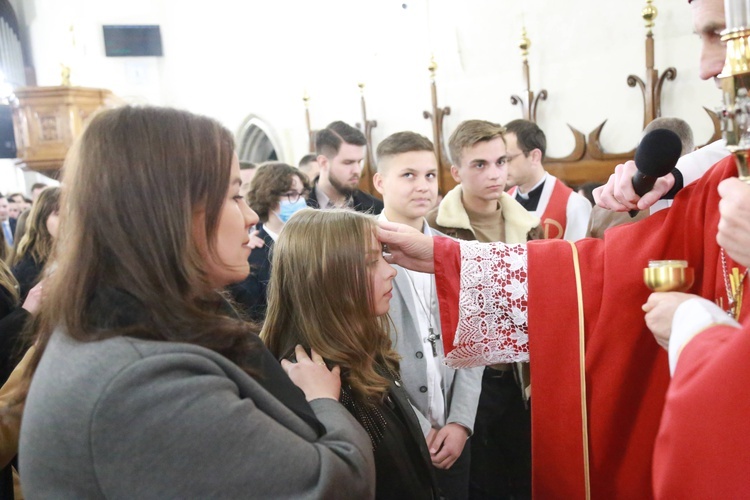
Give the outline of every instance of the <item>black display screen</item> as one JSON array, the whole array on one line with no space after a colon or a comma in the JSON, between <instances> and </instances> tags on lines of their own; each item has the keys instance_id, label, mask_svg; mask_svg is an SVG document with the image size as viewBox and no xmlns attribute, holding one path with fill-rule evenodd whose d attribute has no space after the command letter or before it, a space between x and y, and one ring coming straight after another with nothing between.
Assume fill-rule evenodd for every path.
<instances>
[{"instance_id":1,"label":"black display screen","mask_svg":"<svg viewBox=\"0 0 750 500\"><path fill-rule=\"evenodd\" d=\"M160 30L160 26L156 25L103 25L105 48L106 57L161 56L163 56Z\"/></svg>"}]
</instances>

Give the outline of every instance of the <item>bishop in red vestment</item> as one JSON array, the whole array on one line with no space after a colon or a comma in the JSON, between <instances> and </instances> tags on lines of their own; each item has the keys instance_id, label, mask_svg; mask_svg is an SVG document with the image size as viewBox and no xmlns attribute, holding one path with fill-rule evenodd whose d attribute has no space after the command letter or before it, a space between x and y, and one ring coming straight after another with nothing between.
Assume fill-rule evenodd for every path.
<instances>
[{"instance_id":1,"label":"bishop in red vestment","mask_svg":"<svg viewBox=\"0 0 750 500\"><path fill-rule=\"evenodd\" d=\"M668 391L654 454L654 489L656 498L746 498L750 479L750 400L747 395L750 384L750 318L746 318L743 326L734 319L750 306L750 301L743 300L750 262L750 187L735 178L723 182L719 185L721 218L717 240L740 267L733 268L728 261L723 270L727 291L734 299L729 317L717 304L690 295L671 293L654 293L644 308L647 312L646 321L660 344L668 347L673 378Z\"/></svg>"},{"instance_id":2,"label":"bishop in red vestment","mask_svg":"<svg viewBox=\"0 0 750 500\"><path fill-rule=\"evenodd\" d=\"M699 334L683 348L670 388L654 456L654 490L657 498L746 498L750 484L750 399L748 395L750 383L750 324L746 319L743 329L725 325L714 327Z\"/></svg>"},{"instance_id":3,"label":"bishop in red vestment","mask_svg":"<svg viewBox=\"0 0 750 500\"><path fill-rule=\"evenodd\" d=\"M486 262L472 253L477 243L434 238L434 261L440 305L444 347L449 365L466 366L531 359L532 396L533 495L538 498L648 498L652 496L652 456L669 380L667 357L646 328L642 308L650 293L643 283L643 270L650 260L685 259L695 271L696 279L690 292L711 300L727 300L716 233L719 218L717 186L722 179L737 175L734 159L730 156L713 167L703 178L687 187L676 197L673 207L634 224L614 228L606 233L604 240L588 239L576 242L537 240L506 254L501 243L490 243L496 258Z\"/></svg>"}]
</instances>

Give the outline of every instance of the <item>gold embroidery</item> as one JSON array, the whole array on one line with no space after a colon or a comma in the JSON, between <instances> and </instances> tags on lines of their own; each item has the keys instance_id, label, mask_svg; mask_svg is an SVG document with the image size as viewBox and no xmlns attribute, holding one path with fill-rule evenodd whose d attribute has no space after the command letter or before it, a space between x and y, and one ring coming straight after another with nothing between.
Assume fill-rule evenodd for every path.
<instances>
[{"instance_id":1,"label":"gold embroidery","mask_svg":"<svg viewBox=\"0 0 750 500\"><path fill-rule=\"evenodd\" d=\"M561 224L557 221L551 218L548 218L543 221L544 227L544 239L562 239L564 235L564 229ZM553 227L557 229L557 234L550 236L550 228Z\"/></svg>"},{"instance_id":2,"label":"gold embroidery","mask_svg":"<svg viewBox=\"0 0 750 500\"><path fill-rule=\"evenodd\" d=\"M571 246L576 282L576 289L578 305L579 331L579 357L581 388L582 435L585 490L586 500L590 500L591 496L588 434L587 411L587 399L585 363L585 328L581 274L577 248L573 242L569 242Z\"/></svg>"}]
</instances>

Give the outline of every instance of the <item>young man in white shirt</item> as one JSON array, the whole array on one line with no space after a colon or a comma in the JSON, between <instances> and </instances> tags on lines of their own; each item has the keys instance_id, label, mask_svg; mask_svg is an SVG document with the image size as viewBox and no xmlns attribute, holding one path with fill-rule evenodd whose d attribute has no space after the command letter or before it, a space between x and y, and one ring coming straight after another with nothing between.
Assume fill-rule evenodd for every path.
<instances>
[{"instance_id":1,"label":"young man in white shirt","mask_svg":"<svg viewBox=\"0 0 750 500\"><path fill-rule=\"evenodd\" d=\"M394 328L391 334L395 349L403 357L400 364L402 381L414 407L429 448L439 486L448 499L468 499L470 458L468 437L472 435L481 386L483 368L454 370L444 366L439 312L434 276L394 266L399 271L393 283L390 313ZM374 185L383 198L384 208L380 219L406 224L429 235L440 234L429 227L424 216L435 205L437 198L437 163L432 143L429 139L412 132L399 132L388 137L377 148L377 172L374 177Z\"/></svg>"}]
</instances>

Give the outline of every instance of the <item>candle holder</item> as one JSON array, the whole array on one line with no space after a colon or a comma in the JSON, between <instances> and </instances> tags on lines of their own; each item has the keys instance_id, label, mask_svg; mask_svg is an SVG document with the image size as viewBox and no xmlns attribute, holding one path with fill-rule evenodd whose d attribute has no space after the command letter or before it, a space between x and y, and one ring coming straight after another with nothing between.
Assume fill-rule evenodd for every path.
<instances>
[{"instance_id":1,"label":"candle holder","mask_svg":"<svg viewBox=\"0 0 750 500\"><path fill-rule=\"evenodd\" d=\"M750 166L748 162L750 153L750 2L725 0L726 29L721 32L721 39L726 45L726 58L724 67L718 78L721 83L723 98L723 104L718 110L722 126L722 134L728 149L735 157L740 180L750 184Z\"/></svg>"}]
</instances>

